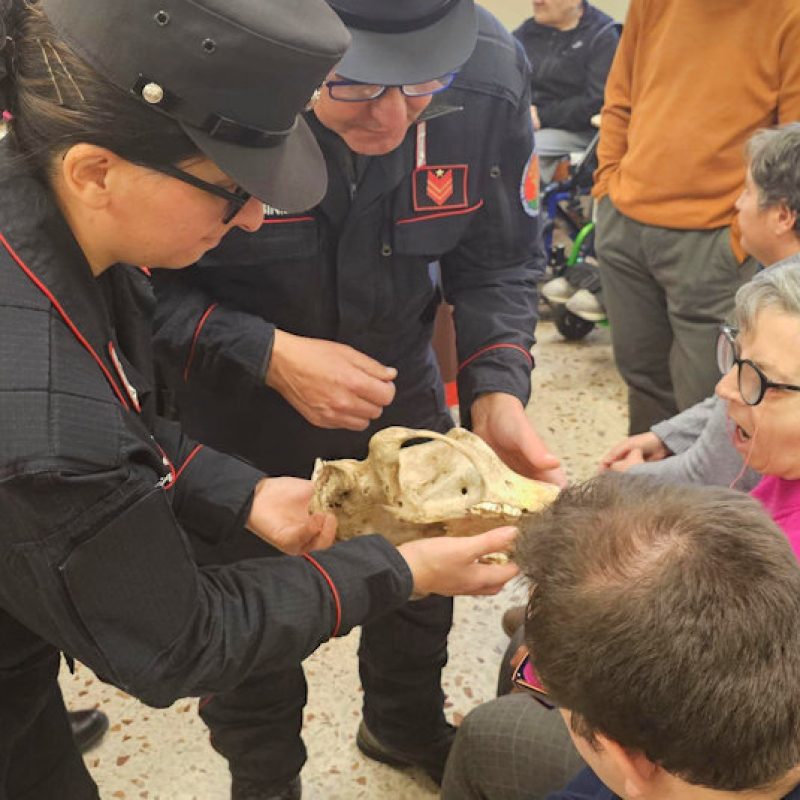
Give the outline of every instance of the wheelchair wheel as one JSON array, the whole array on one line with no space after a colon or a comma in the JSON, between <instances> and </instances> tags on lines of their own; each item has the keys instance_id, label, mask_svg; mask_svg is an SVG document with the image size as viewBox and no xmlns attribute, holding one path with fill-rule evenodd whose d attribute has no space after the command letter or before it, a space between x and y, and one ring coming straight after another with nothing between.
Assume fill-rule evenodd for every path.
<instances>
[{"instance_id":1,"label":"wheelchair wheel","mask_svg":"<svg viewBox=\"0 0 800 800\"><path fill-rule=\"evenodd\" d=\"M565 306L561 305L555 309L554 318L554 322L557 330L567 340L574 341L582 339L588 335L595 327L595 323L585 320L569 311Z\"/></svg>"}]
</instances>

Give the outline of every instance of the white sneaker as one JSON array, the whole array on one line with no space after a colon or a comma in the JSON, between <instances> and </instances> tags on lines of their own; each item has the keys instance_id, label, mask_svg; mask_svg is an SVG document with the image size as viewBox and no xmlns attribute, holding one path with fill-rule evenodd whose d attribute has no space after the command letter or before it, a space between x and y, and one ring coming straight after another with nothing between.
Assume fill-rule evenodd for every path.
<instances>
[{"instance_id":1,"label":"white sneaker","mask_svg":"<svg viewBox=\"0 0 800 800\"><path fill-rule=\"evenodd\" d=\"M606 319L605 311L598 300L596 295L586 289L578 289L566 302L566 308L572 313L579 317L588 321L597 322L602 321Z\"/></svg>"},{"instance_id":2,"label":"white sneaker","mask_svg":"<svg viewBox=\"0 0 800 800\"><path fill-rule=\"evenodd\" d=\"M541 286L541 291L544 296L550 303L558 305L566 303L574 294L576 290L567 280L566 278L562 276L551 280Z\"/></svg>"}]
</instances>

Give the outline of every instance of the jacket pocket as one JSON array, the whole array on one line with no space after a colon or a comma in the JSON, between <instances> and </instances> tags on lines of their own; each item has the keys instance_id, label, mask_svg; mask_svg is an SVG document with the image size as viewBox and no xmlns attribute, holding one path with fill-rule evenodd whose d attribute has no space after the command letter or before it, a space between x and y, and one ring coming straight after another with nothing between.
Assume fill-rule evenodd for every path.
<instances>
[{"instance_id":1,"label":"jacket pocket","mask_svg":"<svg viewBox=\"0 0 800 800\"><path fill-rule=\"evenodd\" d=\"M399 255L424 256L432 260L454 249L461 240L474 217L483 204L483 199L463 208L423 213L396 220L394 230L395 250Z\"/></svg>"}]
</instances>

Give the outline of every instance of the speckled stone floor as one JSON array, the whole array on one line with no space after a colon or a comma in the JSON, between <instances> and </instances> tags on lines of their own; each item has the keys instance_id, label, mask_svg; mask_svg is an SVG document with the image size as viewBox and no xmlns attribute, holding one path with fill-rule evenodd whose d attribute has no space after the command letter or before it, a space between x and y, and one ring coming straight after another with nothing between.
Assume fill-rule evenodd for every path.
<instances>
[{"instance_id":1,"label":"speckled stone floor","mask_svg":"<svg viewBox=\"0 0 800 800\"><path fill-rule=\"evenodd\" d=\"M229 795L229 779L225 762L209 747L205 727L196 715L196 700L182 700L167 710L153 710L95 678L89 670L79 665L75 674L63 673L62 684L69 707L99 706L111 717L111 729L102 743L86 755L87 763L100 788L102 798L157 800L225 800ZM357 633L325 645L306 662L309 687L304 733L310 757L303 772L304 800L426 800L437 796L436 787L417 770L399 771L367 760L358 751L353 740L360 716L360 690L356 665ZM561 456L571 479L590 477L605 449L625 435L626 417L623 387L613 366L608 331L599 327L582 342L565 342L550 323L540 323L533 400L528 411L556 454ZM523 586L511 585L495 598L458 598L450 644L450 661L444 676L448 713L455 724L472 708L493 696L498 662L508 642L499 625L501 612L524 596Z\"/></svg>"}]
</instances>

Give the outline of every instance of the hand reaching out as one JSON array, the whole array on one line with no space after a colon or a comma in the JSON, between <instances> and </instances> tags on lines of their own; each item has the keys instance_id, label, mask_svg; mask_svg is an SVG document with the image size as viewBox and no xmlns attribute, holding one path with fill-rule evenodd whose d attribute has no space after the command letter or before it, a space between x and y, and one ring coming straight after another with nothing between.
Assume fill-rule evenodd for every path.
<instances>
[{"instance_id":1,"label":"hand reaching out","mask_svg":"<svg viewBox=\"0 0 800 800\"><path fill-rule=\"evenodd\" d=\"M308 508L313 492L313 485L311 481L290 477L264 478L256 485L251 512L245 526L265 541L287 554L294 555L327 548L333 544L337 526L335 517L331 514L309 514Z\"/></svg>"},{"instance_id":2,"label":"hand reaching out","mask_svg":"<svg viewBox=\"0 0 800 800\"><path fill-rule=\"evenodd\" d=\"M602 459L600 466L600 470L609 470L619 472L624 472L635 464L662 460L673 454L655 433L647 432L629 437L611 448Z\"/></svg>"},{"instance_id":3,"label":"hand reaching out","mask_svg":"<svg viewBox=\"0 0 800 800\"><path fill-rule=\"evenodd\" d=\"M394 368L387 367L347 345L326 340L297 336L276 329L272 357L266 379L267 385L279 392L307 421L320 428L341 428L360 431L366 429L371 421L380 417L384 408L392 402L395 394L394 380L397 374Z\"/></svg>"}]
</instances>

